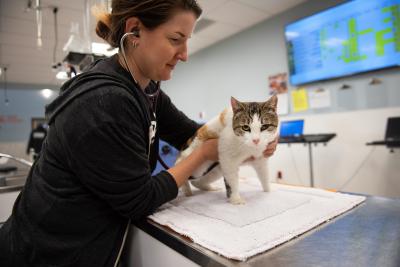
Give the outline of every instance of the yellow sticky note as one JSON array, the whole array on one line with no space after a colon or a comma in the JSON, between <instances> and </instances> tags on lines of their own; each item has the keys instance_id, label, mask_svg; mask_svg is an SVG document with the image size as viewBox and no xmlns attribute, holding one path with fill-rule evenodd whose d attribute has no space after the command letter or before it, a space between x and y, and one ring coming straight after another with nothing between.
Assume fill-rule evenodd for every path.
<instances>
[{"instance_id":1,"label":"yellow sticky note","mask_svg":"<svg viewBox=\"0 0 400 267\"><path fill-rule=\"evenodd\" d=\"M309 109L308 103L308 99L306 90L304 88L300 88L297 90L291 91L291 95L292 101L293 111L296 112L304 111Z\"/></svg>"}]
</instances>

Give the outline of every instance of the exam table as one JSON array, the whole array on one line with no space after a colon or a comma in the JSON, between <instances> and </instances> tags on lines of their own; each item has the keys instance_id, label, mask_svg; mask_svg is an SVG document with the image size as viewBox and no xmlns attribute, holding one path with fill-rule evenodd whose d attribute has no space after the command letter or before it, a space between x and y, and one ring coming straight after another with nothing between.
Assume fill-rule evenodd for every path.
<instances>
[{"instance_id":1,"label":"exam table","mask_svg":"<svg viewBox=\"0 0 400 267\"><path fill-rule=\"evenodd\" d=\"M270 250L252 257L245 262L230 260L196 244L184 237L163 226L157 224L147 219L132 225L127 241L127 245L122 258L121 267L160 266L206 266L210 267L225 266L251 267L266 266L308 266L335 266L379 266L396 267L400 266L400 199L396 199L368 196L365 202L351 210L285 243Z\"/></svg>"}]
</instances>

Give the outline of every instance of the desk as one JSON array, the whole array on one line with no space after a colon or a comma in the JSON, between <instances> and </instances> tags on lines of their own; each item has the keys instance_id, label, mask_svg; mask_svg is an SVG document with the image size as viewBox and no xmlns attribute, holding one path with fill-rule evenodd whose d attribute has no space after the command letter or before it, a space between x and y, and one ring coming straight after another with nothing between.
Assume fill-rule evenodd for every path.
<instances>
[{"instance_id":1,"label":"desk","mask_svg":"<svg viewBox=\"0 0 400 267\"><path fill-rule=\"evenodd\" d=\"M364 203L352 210L298 237L275 248L250 258L245 262L230 260L196 244L167 228L159 225L149 220L145 220L135 225L128 238L128 244L123 258L122 267L142 267L146 260L143 254L139 255L129 244L132 244L135 238L135 232L140 231L147 234L158 242L164 244L166 249L171 250L167 254L177 253L186 259L190 260L190 264L180 266L199 266L215 267L223 266L246 267L277 266L294 267L317 266L321 267L352 266L377 266L394 267L400 266L400 258L398 254L400 250L400 199L393 199L377 197L368 197ZM154 258L161 257L161 252L157 249L148 253ZM169 265L166 258L159 259L165 262L164 266L179 266L174 264ZM138 265L138 261L144 263Z\"/></svg>"},{"instance_id":2,"label":"desk","mask_svg":"<svg viewBox=\"0 0 400 267\"><path fill-rule=\"evenodd\" d=\"M368 146L379 146L383 145L390 149L390 152L394 152L395 147L396 148L400 148L400 141L375 141L371 142L365 144Z\"/></svg>"},{"instance_id":3,"label":"desk","mask_svg":"<svg viewBox=\"0 0 400 267\"><path fill-rule=\"evenodd\" d=\"M331 139L335 137L337 135L334 133L329 133L327 134L310 134L298 136L282 137L279 138L279 143L285 144L289 144L298 143L307 144L309 149L310 179L310 183L311 187L314 187L313 161L312 154L312 144L324 143L324 144L328 143Z\"/></svg>"}]
</instances>

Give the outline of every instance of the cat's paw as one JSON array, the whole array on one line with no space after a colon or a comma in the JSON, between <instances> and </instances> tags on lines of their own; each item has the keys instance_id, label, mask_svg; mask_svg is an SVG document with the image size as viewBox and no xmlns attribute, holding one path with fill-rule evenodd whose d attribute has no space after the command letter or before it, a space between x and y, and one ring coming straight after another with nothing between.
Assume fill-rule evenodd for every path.
<instances>
[{"instance_id":1,"label":"cat's paw","mask_svg":"<svg viewBox=\"0 0 400 267\"><path fill-rule=\"evenodd\" d=\"M190 188L186 188L184 185L182 188L182 190L184 194L184 195L188 197L193 195L192 190Z\"/></svg>"},{"instance_id":2,"label":"cat's paw","mask_svg":"<svg viewBox=\"0 0 400 267\"><path fill-rule=\"evenodd\" d=\"M229 198L229 202L232 204L237 205L242 205L246 204L245 200L239 196L232 196Z\"/></svg>"},{"instance_id":3,"label":"cat's paw","mask_svg":"<svg viewBox=\"0 0 400 267\"><path fill-rule=\"evenodd\" d=\"M263 190L265 192L270 192L271 191L270 187L264 187Z\"/></svg>"}]
</instances>

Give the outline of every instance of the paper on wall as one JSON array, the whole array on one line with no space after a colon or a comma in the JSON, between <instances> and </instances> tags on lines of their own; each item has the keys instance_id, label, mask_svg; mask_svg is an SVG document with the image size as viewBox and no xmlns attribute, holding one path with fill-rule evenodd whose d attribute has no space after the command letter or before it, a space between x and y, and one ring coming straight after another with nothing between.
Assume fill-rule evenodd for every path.
<instances>
[{"instance_id":1,"label":"paper on wall","mask_svg":"<svg viewBox=\"0 0 400 267\"><path fill-rule=\"evenodd\" d=\"M285 93L281 94L277 94L278 99L277 110L277 114L280 115L284 115L289 113L288 93Z\"/></svg>"},{"instance_id":2,"label":"paper on wall","mask_svg":"<svg viewBox=\"0 0 400 267\"><path fill-rule=\"evenodd\" d=\"M318 90L313 90L309 92L309 98L310 108L322 108L329 107L331 106L331 102L330 91L325 89L316 89Z\"/></svg>"}]
</instances>

